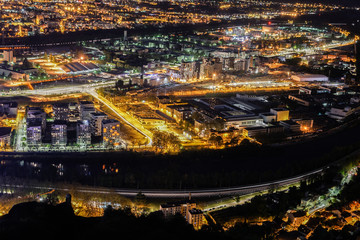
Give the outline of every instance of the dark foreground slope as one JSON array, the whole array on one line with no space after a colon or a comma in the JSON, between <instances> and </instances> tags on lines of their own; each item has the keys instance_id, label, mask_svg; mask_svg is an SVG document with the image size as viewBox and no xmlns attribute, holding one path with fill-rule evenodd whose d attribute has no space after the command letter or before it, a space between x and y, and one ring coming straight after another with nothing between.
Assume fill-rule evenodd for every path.
<instances>
[{"instance_id":1,"label":"dark foreground slope","mask_svg":"<svg viewBox=\"0 0 360 240\"><path fill-rule=\"evenodd\" d=\"M49 239L143 239L191 239L195 238L204 239L219 239L218 233L212 233L209 231L204 231L196 232L191 225L188 225L182 217L175 217L171 220L165 221L162 216L157 213L153 213L145 217L136 217L127 211L107 209L103 217L99 217L87 218L75 216L71 205L64 203L54 206L46 203L30 202L26 202L14 206L8 214L0 218L0 239L34 239L38 238Z\"/></svg>"}]
</instances>

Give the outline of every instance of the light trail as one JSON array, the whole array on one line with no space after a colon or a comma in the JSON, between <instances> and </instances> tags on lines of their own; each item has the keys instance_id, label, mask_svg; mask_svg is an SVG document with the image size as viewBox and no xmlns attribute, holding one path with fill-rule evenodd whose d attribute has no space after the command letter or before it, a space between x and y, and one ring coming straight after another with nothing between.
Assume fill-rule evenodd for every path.
<instances>
[{"instance_id":1,"label":"light trail","mask_svg":"<svg viewBox=\"0 0 360 240\"><path fill-rule=\"evenodd\" d=\"M132 189L119 189L101 188L81 187L77 187L76 191L84 193L97 194L116 194L127 197L134 197L140 192L149 198L184 198L188 197L190 192L192 197L214 197L235 196L242 195L259 192L270 189L272 186L282 187L295 184L305 180L311 176L316 175L321 173L325 170L323 168L314 171L286 179L260 184L255 184L244 186L238 187L220 188L210 189L196 190L192 189L186 190L154 190ZM44 190L54 189L55 190L68 192L74 189L69 188L57 187L49 186L49 187L17 185L6 184L2 184L1 187L16 188L32 188Z\"/></svg>"}]
</instances>

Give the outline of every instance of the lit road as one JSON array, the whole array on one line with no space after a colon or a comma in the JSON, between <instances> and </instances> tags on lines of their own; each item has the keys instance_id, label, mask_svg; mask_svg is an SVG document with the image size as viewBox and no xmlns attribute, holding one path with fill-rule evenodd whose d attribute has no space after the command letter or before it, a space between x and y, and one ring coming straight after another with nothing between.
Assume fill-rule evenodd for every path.
<instances>
[{"instance_id":1,"label":"lit road","mask_svg":"<svg viewBox=\"0 0 360 240\"><path fill-rule=\"evenodd\" d=\"M127 197L132 197L136 196L139 192L143 193L146 197L151 198L187 198L190 192L192 197L217 197L236 196L259 192L275 187L283 187L301 182L311 176L319 174L323 172L323 169L319 169L308 173L286 179L271 182L260 184L256 184L245 186L238 187L220 188L213 189L193 190L156 190L128 189L93 188L89 187L77 187L76 191L84 193L95 194L116 194ZM7 185L0 185L4 187L21 188L32 188L44 190L55 189L55 190L68 192L74 189L67 188L57 187L48 186L50 187L29 186L17 185L5 184Z\"/></svg>"},{"instance_id":2,"label":"lit road","mask_svg":"<svg viewBox=\"0 0 360 240\"><path fill-rule=\"evenodd\" d=\"M290 54L300 53L304 53L307 55L315 54L317 52L315 51L323 50L327 50L340 47L346 46L354 44L354 40L348 40L350 41L345 41L337 43L333 43L325 44L324 46L316 48L307 48L300 50L299 49L295 51L296 50L287 49L279 52L275 54L271 54L265 55L263 56L269 57L273 57L282 56Z\"/></svg>"},{"instance_id":3,"label":"lit road","mask_svg":"<svg viewBox=\"0 0 360 240\"><path fill-rule=\"evenodd\" d=\"M0 95L5 97L20 96L37 96L42 95L40 96L66 94L66 95L70 94L79 93L86 93L91 95L98 100L112 111L120 118L125 122L143 135L149 140L147 146L151 146L152 144L151 132L142 127L141 124L134 121L130 122L128 119L131 117L125 115L121 112L110 102L97 94L96 89L109 86L114 86L115 81L111 80L106 82L87 84L76 86L65 86L49 88L44 89L28 90L21 90L2 92ZM20 147L20 140L17 140L17 146Z\"/></svg>"},{"instance_id":4,"label":"lit road","mask_svg":"<svg viewBox=\"0 0 360 240\"><path fill-rule=\"evenodd\" d=\"M94 83L74 86L72 85L55 87L49 88L29 90L18 90L2 92L1 91L0 96L5 97L24 96L28 96L49 95L69 94L78 93L84 93L88 91L90 89L94 89L102 87L113 86L114 86L115 82L115 81L110 80L112 81L108 81L99 83Z\"/></svg>"},{"instance_id":5,"label":"lit road","mask_svg":"<svg viewBox=\"0 0 360 240\"><path fill-rule=\"evenodd\" d=\"M107 107L115 114L125 122L136 130L143 135L148 139L148 142L147 146L152 146L152 138L149 136L152 136L151 132L142 127L140 123L139 123L135 120L131 121L131 116L129 116L122 112L108 100L100 96L99 95L93 88L87 88L86 92L91 95L98 100L104 105Z\"/></svg>"}]
</instances>

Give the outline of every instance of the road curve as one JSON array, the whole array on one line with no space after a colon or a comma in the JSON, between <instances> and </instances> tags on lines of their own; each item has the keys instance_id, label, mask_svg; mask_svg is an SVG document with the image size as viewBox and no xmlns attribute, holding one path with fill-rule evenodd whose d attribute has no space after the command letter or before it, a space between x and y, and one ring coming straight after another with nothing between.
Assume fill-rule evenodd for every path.
<instances>
[{"instance_id":1,"label":"road curve","mask_svg":"<svg viewBox=\"0 0 360 240\"><path fill-rule=\"evenodd\" d=\"M94 194L116 194L127 197L134 197L140 192L149 198L184 198L188 197L191 192L191 197L219 197L232 196L243 195L262 191L270 189L274 187L282 187L298 183L309 178L310 177L322 173L324 169L319 169L307 173L286 179L264 183L262 184L256 184L238 187L221 188L211 189L189 190L153 190L131 189L114 189L108 188L86 187L76 187L76 191L78 192ZM44 190L54 189L55 190L68 192L75 189L51 186L47 187L24 185L16 185L6 184L1 187L16 188L32 188Z\"/></svg>"}]
</instances>

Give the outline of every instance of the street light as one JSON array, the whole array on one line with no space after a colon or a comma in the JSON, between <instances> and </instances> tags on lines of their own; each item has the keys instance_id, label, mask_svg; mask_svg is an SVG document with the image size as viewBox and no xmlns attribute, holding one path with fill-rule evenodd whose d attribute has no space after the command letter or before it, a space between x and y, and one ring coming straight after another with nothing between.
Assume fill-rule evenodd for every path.
<instances>
[{"instance_id":1,"label":"street light","mask_svg":"<svg viewBox=\"0 0 360 240\"><path fill-rule=\"evenodd\" d=\"M213 79L214 81L213 86L214 91L215 89L215 83L216 77L216 73L213 73Z\"/></svg>"}]
</instances>

